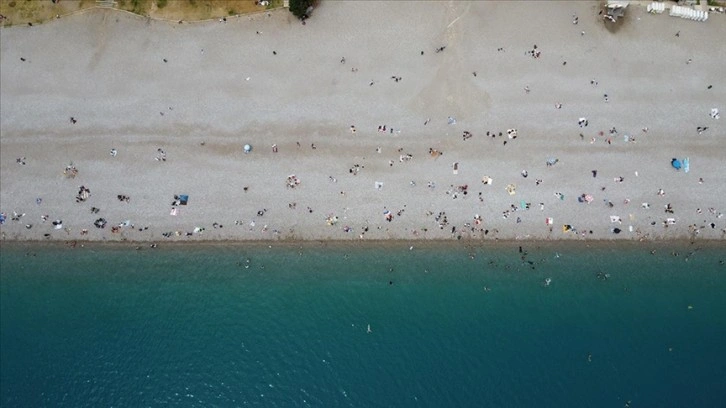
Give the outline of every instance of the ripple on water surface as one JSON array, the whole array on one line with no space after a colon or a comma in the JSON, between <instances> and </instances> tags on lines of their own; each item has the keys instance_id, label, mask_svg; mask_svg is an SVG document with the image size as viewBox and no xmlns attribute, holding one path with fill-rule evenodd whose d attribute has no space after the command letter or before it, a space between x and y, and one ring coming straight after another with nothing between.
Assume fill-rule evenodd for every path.
<instances>
[{"instance_id":1,"label":"ripple on water surface","mask_svg":"<svg viewBox=\"0 0 726 408\"><path fill-rule=\"evenodd\" d=\"M488 246L466 246L446 244L384 245L179 246L135 251L127 247L93 245L75 250L54 246L3 245L0 261L0 400L3 406L150 406L168 404L191 406L420 406L477 406L484 402L496 406L623 406L628 399L644 406L716 406L726 400L726 355L721 344L726 335L726 308L723 247L612 245L587 247L570 244L533 245L508 243Z\"/></svg>"}]
</instances>

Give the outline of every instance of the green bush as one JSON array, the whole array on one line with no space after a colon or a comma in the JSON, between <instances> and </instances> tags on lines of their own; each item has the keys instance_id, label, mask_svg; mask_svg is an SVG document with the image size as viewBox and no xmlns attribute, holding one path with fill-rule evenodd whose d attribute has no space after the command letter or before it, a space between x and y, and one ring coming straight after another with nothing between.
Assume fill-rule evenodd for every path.
<instances>
[{"instance_id":1,"label":"green bush","mask_svg":"<svg viewBox=\"0 0 726 408\"><path fill-rule=\"evenodd\" d=\"M301 19L307 18L306 12L309 7L313 5L313 0L289 0L289 9L292 14Z\"/></svg>"},{"instance_id":2,"label":"green bush","mask_svg":"<svg viewBox=\"0 0 726 408\"><path fill-rule=\"evenodd\" d=\"M161 9L162 8L163 8L167 5L168 1L169 0L156 0L157 7Z\"/></svg>"},{"instance_id":3,"label":"green bush","mask_svg":"<svg viewBox=\"0 0 726 408\"><path fill-rule=\"evenodd\" d=\"M142 6L140 2L140 0L131 0L132 12L136 14L142 14Z\"/></svg>"}]
</instances>

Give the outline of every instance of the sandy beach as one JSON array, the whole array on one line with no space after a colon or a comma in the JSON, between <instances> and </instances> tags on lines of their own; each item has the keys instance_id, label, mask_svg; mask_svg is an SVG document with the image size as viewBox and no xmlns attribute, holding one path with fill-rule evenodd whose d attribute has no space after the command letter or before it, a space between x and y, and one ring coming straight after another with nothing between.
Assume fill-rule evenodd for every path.
<instances>
[{"instance_id":1,"label":"sandy beach","mask_svg":"<svg viewBox=\"0 0 726 408\"><path fill-rule=\"evenodd\" d=\"M0 209L6 218L0 229L2 240L119 240L162 242L197 240L566 239L612 240L723 239L726 235L725 117L726 85L724 77L726 14L712 14L706 23L647 13L644 7L631 4L621 27L615 33L602 22L596 2L322 2L304 26L286 10L228 19L224 22L182 23L155 21L112 10L95 10L39 25L0 28ZM672 158L691 168L673 168Z\"/></svg>"}]
</instances>

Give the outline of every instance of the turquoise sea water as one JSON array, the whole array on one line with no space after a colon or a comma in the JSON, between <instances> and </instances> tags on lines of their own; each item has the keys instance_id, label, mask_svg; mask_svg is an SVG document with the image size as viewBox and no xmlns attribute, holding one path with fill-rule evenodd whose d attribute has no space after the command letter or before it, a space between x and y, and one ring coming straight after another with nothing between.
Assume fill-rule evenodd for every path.
<instances>
[{"instance_id":1,"label":"turquoise sea water","mask_svg":"<svg viewBox=\"0 0 726 408\"><path fill-rule=\"evenodd\" d=\"M171 246L137 251L131 246L94 246L72 249L60 246L3 245L0 254L0 407L231 407L242 406L285 407L624 407L693 407L726 407L726 264L726 246L717 244L698 250L693 245L606 245L590 248L575 243L543 246L513 243L471 248L455 244L416 246L385 244L358 246L289 245Z\"/></svg>"}]
</instances>

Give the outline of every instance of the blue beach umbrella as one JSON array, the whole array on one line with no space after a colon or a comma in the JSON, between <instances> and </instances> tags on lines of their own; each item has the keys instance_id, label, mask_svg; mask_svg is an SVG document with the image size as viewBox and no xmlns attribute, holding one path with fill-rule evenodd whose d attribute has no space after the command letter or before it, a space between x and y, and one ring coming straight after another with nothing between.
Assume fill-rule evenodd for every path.
<instances>
[{"instance_id":1,"label":"blue beach umbrella","mask_svg":"<svg viewBox=\"0 0 726 408\"><path fill-rule=\"evenodd\" d=\"M671 161L671 166L677 170L680 170L682 166L682 165L681 161L675 158L674 157Z\"/></svg>"}]
</instances>

